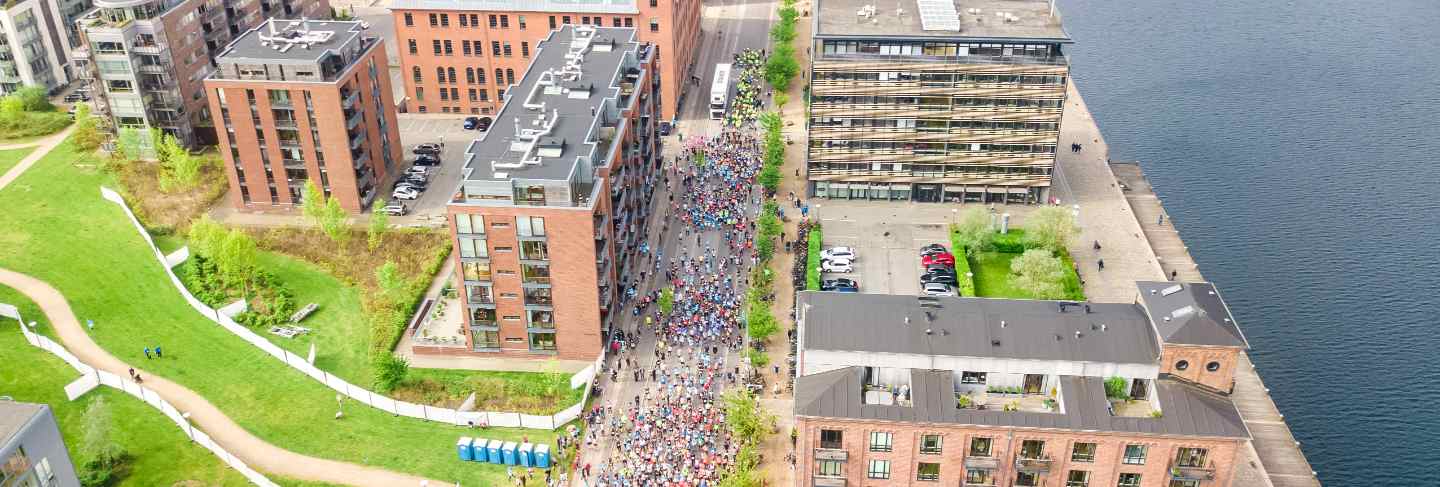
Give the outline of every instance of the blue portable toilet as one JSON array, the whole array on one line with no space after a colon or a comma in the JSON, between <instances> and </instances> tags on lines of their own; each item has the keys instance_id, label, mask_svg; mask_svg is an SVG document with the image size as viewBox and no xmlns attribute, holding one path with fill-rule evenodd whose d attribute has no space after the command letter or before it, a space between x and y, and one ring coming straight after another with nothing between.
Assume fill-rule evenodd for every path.
<instances>
[{"instance_id":1,"label":"blue portable toilet","mask_svg":"<svg viewBox=\"0 0 1440 487\"><path fill-rule=\"evenodd\" d=\"M489 463L495 464L499 464L503 463L502 447L503 443L499 440L489 440L488 446L486 448L488 452L487 459Z\"/></svg>"},{"instance_id":2,"label":"blue portable toilet","mask_svg":"<svg viewBox=\"0 0 1440 487\"><path fill-rule=\"evenodd\" d=\"M472 443L472 456L471 460L478 462L487 462L488 452L487 448L489 440L481 438L475 438Z\"/></svg>"},{"instance_id":3,"label":"blue portable toilet","mask_svg":"<svg viewBox=\"0 0 1440 487\"><path fill-rule=\"evenodd\" d=\"M518 445L514 442L505 442L500 449L503 456L503 463L507 465L517 465L517 453Z\"/></svg>"},{"instance_id":4,"label":"blue portable toilet","mask_svg":"<svg viewBox=\"0 0 1440 487\"><path fill-rule=\"evenodd\" d=\"M517 451L518 462L521 466L528 467L534 466L533 457L533 453L534 445L530 443L522 443Z\"/></svg>"},{"instance_id":5,"label":"blue portable toilet","mask_svg":"<svg viewBox=\"0 0 1440 487\"><path fill-rule=\"evenodd\" d=\"M534 466L540 468L550 468L551 464L550 449L549 444L537 444L534 448Z\"/></svg>"},{"instance_id":6,"label":"blue portable toilet","mask_svg":"<svg viewBox=\"0 0 1440 487\"><path fill-rule=\"evenodd\" d=\"M468 437L462 437L458 441L457 446L458 454L461 461L473 461L472 438Z\"/></svg>"}]
</instances>

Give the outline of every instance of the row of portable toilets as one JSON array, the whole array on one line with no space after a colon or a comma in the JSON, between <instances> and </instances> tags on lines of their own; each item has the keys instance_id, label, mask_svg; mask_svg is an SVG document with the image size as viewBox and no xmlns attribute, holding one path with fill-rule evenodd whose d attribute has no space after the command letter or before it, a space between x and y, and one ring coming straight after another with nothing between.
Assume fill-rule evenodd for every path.
<instances>
[{"instance_id":1,"label":"row of portable toilets","mask_svg":"<svg viewBox=\"0 0 1440 487\"><path fill-rule=\"evenodd\" d=\"M547 468L551 467L551 456L549 444L518 443L512 441L490 440L479 438L461 437L457 443L457 447L460 460L528 467Z\"/></svg>"}]
</instances>

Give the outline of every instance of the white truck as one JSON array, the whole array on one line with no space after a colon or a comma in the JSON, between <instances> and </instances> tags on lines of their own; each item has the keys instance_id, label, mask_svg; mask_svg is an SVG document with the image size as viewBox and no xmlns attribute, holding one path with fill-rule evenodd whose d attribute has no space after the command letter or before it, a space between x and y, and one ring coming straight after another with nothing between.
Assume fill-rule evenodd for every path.
<instances>
[{"instance_id":1,"label":"white truck","mask_svg":"<svg viewBox=\"0 0 1440 487\"><path fill-rule=\"evenodd\" d=\"M710 118L714 120L720 120L724 118L728 105L731 80L732 65L728 63L723 63L717 65L712 82L712 90L710 100Z\"/></svg>"}]
</instances>

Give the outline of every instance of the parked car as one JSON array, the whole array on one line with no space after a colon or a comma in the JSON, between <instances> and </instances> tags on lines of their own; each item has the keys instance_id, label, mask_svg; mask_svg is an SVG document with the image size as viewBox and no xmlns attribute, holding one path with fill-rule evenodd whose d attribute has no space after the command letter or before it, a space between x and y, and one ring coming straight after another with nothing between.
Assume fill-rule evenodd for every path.
<instances>
[{"instance_id":1,"label":"parked car","mask_svg":"<svg viewBox=\"0 0 1440 487\"><path fill-rule=\"evenodd\" d=\"M406 206L402 204L391 204L384 206L381 210L382 212L391 216L402 216L408 214L408 210Z\"/></svg>"},{"instance_id":2,"label":"parked car","mask_svg":"<svg viewBox=\"0 0 1440 487\"><path fill-rule=\"evenodd\" d=\"M851 293L858 293L860 289L853 287L838 287L833 290L834 292Z\"/></svg>"},{"instance_id":3,"label":"parked car","mask_svg":"<svg viewBox=\"0 0 1440 487\"><path fill-rule=\"evenodd\" d=\"M938 283L946 284L954 286L958 286L958 279L955 273L934 272L936 273L928 273L921 276L920 280L921 284Z\"/></svg>"},{"instance_id":4,"label":"parked car","mask_svg":"<svg viewBox=\"0 0 1440 487\"><path fill-rule=\"evenodd\" d=\"M396 187L398 189L407 189L423 193L427 189L427 185L423 182L418 182L410 180L401 180Z\"/></svg>"},{"instance_id":5,"label":"parked car","mask_svg":"<svg viewBox=\"0 0 1440 487\"><path fill-rule=\"evenodd\" d=\"M821 266L821 272L827 272L846 273L853 272L853 265L851 261L843 259L836 259L834 260L830 260L822 261Z\"/></svg>"},{"instance_id":6,"label":"parked car","mask_svg":"<svg viewBox=\"0 0 1440 487\"><path fill-rule=\"evenodd\" d=\"M66 103L74 103L86 101L90 100L88 93L76 91L69 94L64 97L63 101Z\"/></svg>"},{"instance_id":7,"label":"parked car","mask_svg":"<svg viewBox=\"0 0 1440 487\"><path fill-rule=\"evenodd\" d=\"M437 166L441 164L440 160L436 157L431 155L420 155L415 159L414 165L419 166Z\"/></svg>"},{"instance_id":8,"label":"parked car","mask_svg":"<svg viewBox=\"0 0 1440 487\"><path fill-rule=\"evenodd\" d=\"M956 275L956 271L953 266L944 264L932 264L925 267L925 274L934 274L941 273L949 275Z\"/></svg>"},{"instance_id":9,"label":"parked car","mask_svg":"<svg viewBox=\"0 0 1440 487\"><path fill-rule=\"evenodd\" d=\"M462 127L466 130L475 130L484 131L488 129L493 120L489 117L478 117L472 116L466 118Z\"/></svg>"},{"instance_id":10,"label":"parked car","mask_svg":"<svg viewBox=\"0 0 1440 487\"><path fill-rule=\"evenodd\" d=\"M942 264L952 266L955 264L955 259L954 255L947 252L948 253L933 254L922 257L921 261L922 265L928 266L934 264Z\"/></svg>"},{"instance_id":11,"label":"parked car","mask_svg":"<svg viewBox=\"0 0 1440 487\"><path fill-rule=\"evenodd\" d=\"M853 248L840 246L842 247L832 247L821 252L821 259L825 260L844 259L853 261L857 258Z\"/></svg>"},{"instance_id":12,"label":"parked car","mask_svg":"<svg viewBox=\"0 0 1440 487\"><path fill-rule=\"evenodd\" d=\"M923 286L923 293L928 296L956 296L954 289L950 285L941 283L928 283Z\"/></svg>"},{"instance_id":13,"label":"parked car","mask_svg":"<svg viewBox=\"0 0 1440 487\"><path fill-rule=\"evenodd\" d=\"M439 144L431 143L425 143L415 146L412 150L413 153L419 155L439 155L441 152L441 148Z\"/></svg>"},{"instance_id":14,"label":"parked car","mask_svg":"<svg viewBox=\"0 0 1440 487\"><path fill-rule=\"evenodd\" d=\"M837 288L854 288L858 289L858 282L852 279L846 278L833 279L823 280L820 284L820 290L825 291L831 291Z\"/></svg>"},{"instance_id":15,"label":"parked car","mask_svg":"<svg viewBox=\"0 0 1440 487\"><path fill-rule=\"evenodd\" d=\"M408 175L415 174L413 175L427 176L429 172L428 167L422 166L412 166L406 170L406 174Z\"/></svg>"},{"instance_id":16,"label":"parked car","mask_svg":"<svg viewBox=\"0 0 1440 487\"><path fill-rule=\"evenodd\" d=\"M420 196L420 192L410 187L400 186L392 194L393 199L406 200L415 200Z\"/></svg>"},{"instance_id":17,"label":"parked car","mask_svg":"<svg viewBox=\"0 0 1440 487\"><path fill-rule=\"evenodd\" d=\"M920 248L919 255L922 257L935 254L944 253L948 253L948 250L942 244L930 244Z\"/></svg>"}]
</instances>

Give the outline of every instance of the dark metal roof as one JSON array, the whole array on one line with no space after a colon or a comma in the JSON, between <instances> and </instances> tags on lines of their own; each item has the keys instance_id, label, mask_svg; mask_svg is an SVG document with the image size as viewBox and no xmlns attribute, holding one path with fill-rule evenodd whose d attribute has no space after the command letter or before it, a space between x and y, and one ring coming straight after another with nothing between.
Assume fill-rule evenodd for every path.
<instances>
[{"instance_id":1,"label":"dark metal roof","mask_svg":"<svg viewBox=\"0 0 1440 487\"><path fill-rule=\"evenodd\" d=\"M1249 438L1249 433L1233 403L1228 398L1176 381L1161 378L1155 382L1159 402L1164 414L1157 419L1111 416L1102 378L1093 377L1060 376L1060 392L1065 413L1010 412L991 410L957 409L953 379L951 371L911 369L912 406L862 404L862 367L854 366L797 378L795 389L795 414L799 416L1006 427L1098 431L1159 435Z\"/></svg>"},{"instance_id":2,"label":"dark metal roof","mask_svg":"<svg viewBox=\"0 0 1440 487\"><path fill-rule=\"evenodd\" d=\"M1167 343L1199 345L1250 347L1222 298L1212 283L1180 283L1164 281L1154 282L1137 282L1142 303L1161 338Z\"/></svg>"},{"instance_id":3,"label":"dark metal roof","mask_svg":"<svg viewBox=\"0 0 1440 487\"><path fill-rule=\"evenodd\" d=\"M800 297L804 323L804 344L807 349L819 350L1099 362L1154 364L1159 356L1159 348L1145 312L1134 304L1071 304L1061 313L1061 301L1047 301L951 297L919 298L914 296L821 292L801 292Z\"/></svg>"}]
</instances>

